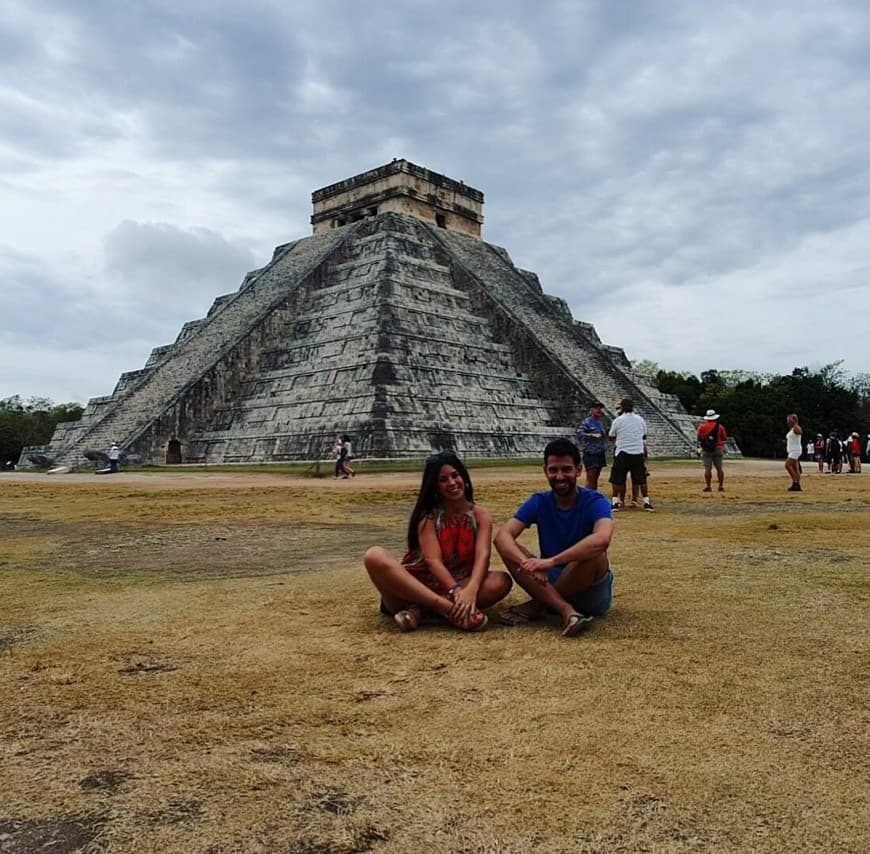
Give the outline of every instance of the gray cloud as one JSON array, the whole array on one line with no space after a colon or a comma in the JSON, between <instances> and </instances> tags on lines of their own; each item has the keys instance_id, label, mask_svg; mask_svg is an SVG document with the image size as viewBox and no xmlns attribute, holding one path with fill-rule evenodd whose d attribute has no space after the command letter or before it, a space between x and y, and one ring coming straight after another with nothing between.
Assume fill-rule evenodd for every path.
<instances>
[{"instance_id":1,"label":"gray cloud","mask_svg":"<svg viewBox=\"0 0 870 854\"><path fill-rule=\"evenodd\" d=\"M219 234L204 228L183 229L167 223L140 223L127 220L123 222L108 234L104 241L106 272L116 292L121 291L126 300L138 306L152 308L181 303L182 310L192 310L194 305L224 292L238 287L245 273L258 266L249 248L231 244Z\"/></svg>"},{"instance_id":2,"label":"gray cloud","mask_svg":"<svg viewBox=\"0 0 870 854\"><path fill-rule=\"evenodd\" d=\"M540 4L411 0L403 4L327 2L169 2L65 4L12 1L3 20L0 99L0 235L38 264L0 251L0 275L21 294L8 335L40 334L27 319L52 300L67 316L66 326L108 343L111 334L170 341L184 321L204 313L213 297L236 288L244 271L267 262L271 246L307 233L310 190L400 156L466 181L487 193L486 236L540 275L546 291L566 297L578 318L594 322L610 342L674 368L741 367L777 370L846 357L852 370L865 369L869 353L860 342L826 332L809 301L782 306L782 291L852 293L862 286L870 252L861 245L870 205L870 117L865 108L870 96L870 11L859 2L738 2L716 6L655 0L552 0ZM710 288L723 294L716 335L708 334ZM849 320L858 331L870 318L859 303Z\"/></svg>"}]
</instances>

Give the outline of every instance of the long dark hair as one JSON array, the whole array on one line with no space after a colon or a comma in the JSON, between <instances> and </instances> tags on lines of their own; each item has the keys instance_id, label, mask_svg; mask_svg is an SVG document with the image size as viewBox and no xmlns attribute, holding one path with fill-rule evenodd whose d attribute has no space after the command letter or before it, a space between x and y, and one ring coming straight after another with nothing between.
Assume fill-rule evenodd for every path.
<instances>
[{"instance_id":1,"label":"long dark hair","mask_svg":"<svg viewBox=\"0 0 870 854\"><path fill-rule=\"evenodd\" d=\"M465 498L473 504L473 487L468 470L459 458L451 451L443 451L427 458L416 503L410 517L407 538L409 551L416 551L419 547L419 526L423 517L431 513L439 503L438 488L439 477L442 466L449 465L455 468L463 478L465 485Z\"/></svg>"}]
</instances>

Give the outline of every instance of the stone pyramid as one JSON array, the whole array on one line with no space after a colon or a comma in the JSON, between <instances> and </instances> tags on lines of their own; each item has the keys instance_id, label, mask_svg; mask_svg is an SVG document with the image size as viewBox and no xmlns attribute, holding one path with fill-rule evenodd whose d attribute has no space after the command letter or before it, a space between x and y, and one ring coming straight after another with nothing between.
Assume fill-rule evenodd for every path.
<instances>
[{"instance_id":1,"label":"stone pyramid","mask_svg":"<svg viewBox=\"0 0 870 854\"><path fill-rule=\"evenodd\" d=\"M326 459L337 432L351 435L355 457L419 457L448 446L469 457L538 456L549 439L572 434L593 400L600 398L611 412L622 397L633 397L636 411L649 421L651 455L693 455L696 425L673 396L658 393L650 378L637 374L621 349L602 344L591 325L574 320L564 300L545 295L535 274L516 268L505 250L481 240L483 193L402 159L314 193L314 235L276 248L270 264L247 275L237 292L218 297L205 318L185 324L174 344L155 348L143 369L123 374L111 395L90 400L81 422L60 424L49 446L25 449L21 463L41 454L55 464L82 469L114 441L123 448L128 464L263 462Z\"/></svg>"}]
</instances>

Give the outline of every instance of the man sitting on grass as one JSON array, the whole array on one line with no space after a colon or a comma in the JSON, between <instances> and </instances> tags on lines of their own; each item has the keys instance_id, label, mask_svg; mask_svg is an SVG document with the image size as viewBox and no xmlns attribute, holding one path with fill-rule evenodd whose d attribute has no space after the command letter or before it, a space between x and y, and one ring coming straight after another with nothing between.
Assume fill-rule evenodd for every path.
<instances>
[{"instance_id":1,"label":"man sitting on grass","mask_svg":"<svg viewBox=\"0 0 870 854\"><path fill-rule=\"evenodd\" d=\"M498 617L504 624L516 626L541 618L548 612L556 613L562 618L562 636L569 637L576 635L596 617L603 617L611 607L614 575L609 566L607 550L613 536L613 523L610 505L606 497L595 491L578 487L577 481L582 469L578 448L565 438L549 442L544 452L544 472L551 488L549 492L536 493L521 506L513 518L500 529L495 539L495 546L508 570L516 581L531 597L530 601L501 612ZM522 532L533 524L537 525L541 557L536 557L517 541Z\"/></svg>"}]
</instances>

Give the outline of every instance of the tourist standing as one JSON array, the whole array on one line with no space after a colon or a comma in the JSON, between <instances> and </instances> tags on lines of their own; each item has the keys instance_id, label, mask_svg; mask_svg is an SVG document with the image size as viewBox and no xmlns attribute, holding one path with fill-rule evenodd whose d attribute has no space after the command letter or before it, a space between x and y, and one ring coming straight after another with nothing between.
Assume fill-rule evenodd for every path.
<instances>
[{"instance_id":1,"label":"tourist standing","mask_svg":"<svg viewBox=\"0 0 870 854\"><path fill-rule=\"evenodd\" d=\"M109 448L108 455L110 473L117 473L119 468L119 462L121 454L119 446L114 441Z\"/></svg>"},{"instance_id":2,"label":"tourist standing","mask_svg":"<svg viewBox=\"0 0 870 854\"><path fill-rule=\"evenodd\" d=\"M850 440L850 471L853 473L861 473L861 443L859 435L857 432L852 432Z\"/></svg>"},{"instance_id":3,"label":"tourist standing","mask_svg":"<svg viewBox=\"0 0 870 854\"><path fill-rule=\"evenodd\" d=\"M724 491L724 476L723 457L728 437L726 429L719 421L720 416L712 409L708 409L704 417L704 423L699 427L697 435L704 471L705 485L703 492L712 492L712 467L716 467L719 493Z\"/></svg>"},{"instance_id":4,"label":"tourist standing","mask_svg":"<svg viewBox=\"0 0 870 854\"><path fill-rule=\"evenodd\" d=\"M823 434L818 433L814 443L814 451L820 473L824 473L826 457L825 448L826 450L826 443Z\"/></svg>"},{"instance_id":5,"label":"tourist standing","mask_svg":"<svg viewBox=\"0 0 870 854\"><path fill-rule=\"evenodd\" d=\"M834 474L840 474L842 466L842 446L840 441L836 432L832 431L829 435L826 445L826 457L829 467L829 473Z\"/></svg>"},{"instance_id":6,"label":"tourist standing","mask_svg":"<svg viewBox=\"0 0 870 854\"><path fill-rule=\"evenodd\" d=\"M608 435L615 444L614 457L610 477L612 488L612 510L621 510L625 505L626 482L629 472L633 483L638 485L643 496L643 508L646 512L654 510L648 494L645 454L645 441L647 437L647 426L645 420L633 411L633 400L625 397L620 403L620 414L612 422Z\"/></svg>"},{"instance_id":7,"label":"tourist standing","mask_svg":"<svg viewBox=\"0 0 870 854\"><path fill-rule=\"evenodd\" d=\"M800 484L801 474L799 462L803 452L802 443L802 431L797 414L792 413L787 416L787 423L790 429L786 435L786 450L787 456L785 467L792 480L792 485L787 489L791 491L803 491Z\"/></svg>"},{"instance_id":8,"label":"tourist standing","mask_svg":"<svg viewBox=\"0 0 870 854\"><path fill-rule=\"evenodd\" d=\"M578 443L583 449L583 465L586 471L586 488L597 490L600 472L606 465L607 429L604 420L603 404L596 400L592 405L588 416L577 429Z\"/></svg>"}]
</instances>

